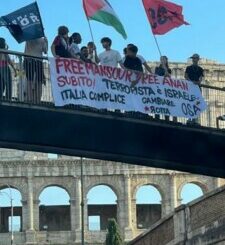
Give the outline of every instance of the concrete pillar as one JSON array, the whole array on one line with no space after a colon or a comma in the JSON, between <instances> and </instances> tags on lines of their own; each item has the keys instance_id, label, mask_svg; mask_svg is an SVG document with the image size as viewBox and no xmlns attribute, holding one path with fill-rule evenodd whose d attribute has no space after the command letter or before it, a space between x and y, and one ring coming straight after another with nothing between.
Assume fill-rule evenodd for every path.
<instances>
[{"instance_id":1,"label":"concrete pillar","mask_svg":"<svg viewBox=\"0 0 225 245\"><path fill-rule=\"evenodd\" d=\"M185 206L183 205L177 208L173 217L174 223L174 235L175 239L174 240L174 244L185 244L185 242L187 239L187 228L186 217Z\"/></svg>"},{"instance_id":2,"label":"concrete pillar","mask_svg":"<svg viewBox=\"0 0 225 245\"><path fill-rule=\"evenodd\" d=\"M175 207L177 207L179 203L178 204L177 196L176 183L176 179L175 174L173 174L168 176L167 185L166 184L167 188L168 189L164 190L164 196L162 202L162 217L168 214L169 214L174 211ZM166 182L166 179L165 180Z\"/></svg>"},{"instance_id":3,"label":"concrete pillar","mask_svg":"<svg viewBox=\"0 0 225 245\"><path fill-rule=\"evenodd\" d=\"M28 209L27 200L21 200L22 206L22 231L24 231L28 229Z\"/></svg>"},{"instance_id":4,"label":"concrete pillar","mask_svg":"<svg viewBox=\"0 0 225 245\"><path fill-rule=\"evenodd\" d=\"M29 230L33 231L34 229L34 211L33 206L34 208L33 203L33 181L31 177L28 177L28 230Z\"/></svg>"},{"instance_id":5,"label":"concrete pillar","mask_svg":"<svg viewBox=\"0 0 225 245\"><path fill-rule=\"evenodd\" d=\"M76 217L77 219L76 214L76 202L74 198L74 197L71 196L69 203L70 201L70 226L71 234L71 238L74 242L75 244L76 236Z\"/></svg>"},{"instance_id":6,"label":"concrete pillar","mask_svg":"<svg viewBox=\"0 0 225 245\"><path fill-rule=\"evenodd\" d=\"M136 202L136 198L132 198L131 201L131 226L133 230L136 230L137 228L137 213Z\"/></svg>"},{"instance_id":7,"label":"concrete pillar","mask_svg":"<svg viewBox=\"0 0 225 245\"><path fill-rule=\"evenodd\" d=\"M39 205L40 201L38 200L33 200L33 217L34 223L33 225L35 230L38 231L39 231Z\"/></svg>"},{"instance_id":8,"label":"concrete pillar","mask_svg":"<svg viewBox=\"0 0 225 245\"><path fill-rule=\"evenodd\" d=\"M79 213L79 217L77 213L76 218L80 220L76 223L76 244L81 244L82 231L80 230L82 229L81 224L81 202L79 202L79 206L77 207L76 205L76 210L80 210ZM87 198L84 197L84 241L88 240L87 239L88 227L88 209ZM78 202L77 200L76 204Z\"/></svg>"},{"instance_id":9,"label":"concrete pillar","mask_svg":"<svg viewBox=\"0 0 225 245\"><path fill-rule=\"evenodd\" d=\"M74 199L70 199L70 219L71 231L75 231L76 229L76 200Z\"/></svg>"},{"instance_id":10,"label":"concrete pillar","mask_svg":"<svg viewBox=\"0 0 225 245\"><path fill-rule=\"evenodd\" d=\"M166 185L164 186L167 188L163 189L162 203L161 201L162 207L162 217L167 216L165 215L169 214L174 211L174 207L175 208L177 203L176 190L176 184L174 176L174 174L166 176L164 182L165 180Z\"/></svg>"},{"instance_id":11,"label":"concrete pillar","mask_svg":"<svg viewBox=\"0 0 225 245\"><path fill-rule=\"evenodd\" d=\"M124 199L117 199L117 222L121 230L122 232L122 230L125 226L125 222L124 217L125 202Z\"/></svg>"},{"instance_id":12,"label":"concrete pillar","mask_svg":"<svg viewBox=\"0 0 225 245\"><path fill-rule=\"evenodd\" d=\"M26 244L33 245L33 244L37 244L36 241L36 236L35 231L36 227L34 227L34 208L33 191L33 180L31 176L29 177L28 178L28 191L27 202L25 206L26 208L24 213L26 214ZM25 202L23 203L25 204Z\"/></svg>"},{"instance_id":13,"label":"concrete pillar","mask_svg":"<svg viewBox=\"0 0 225 245\"><path fill-rule=\"evenodd\" d=\"M170 209L171 213L175 208L176 206L177 208L177 197L176 178L175 176L177 175L173 174L171 175L170 176L170 199L171 211Z\"/></svg>"},{"instance_id":14,"label":"concrete pillar","mask_svg":"<svg viewBox=\"0 0 225 245\"><path fill-rule=\"evenodd\" d=\"M75 225L74 223L75 227L75 230L81 230L81 183L80 178L75 178L75 221L74 219Z\"/></svg>"},{"instance_id":15,"label":"concrete pillar","mask_svg":"<svg viewBox=\"0 0 225 245\"><path fill-rule=\"evenodd\" d=\"M175 173L174 172L171 176L171 184L170 188L171 192L171 205L175 208L180 207L178 206L182 205L182 198L178 196L179 194L179 193L177 182L177 178L180 176Z\"/></svg>"},{"instance_id":16,"label":"concrete pillar","mask_svg":"<svg viewBox=\"0 0 225 245\"><path fill-rule=\"evenodd\" d=\"M70 212L72 213L70 214L74 216L73 217L71 216L71 224L73 223L72 227L71 228L74 226L75 228L75 239L76 243L81 243L81 182L79 177L75 178L75 191L74 208L74 213Z\"/></svg>"},{"instance_id":17,"label":"concrete pillar","mask_svg":"<svg viewBox=\"0 0 225 245\"><path fill-rule=\"evenodd\" d=\"M118 202L118 222L120 226L121 231L123 231L123 233L125 241L131 240L132 236L133 236L132 233L131 208L131 187L130 189L131 182L130 177L129 175L125 175L124 178L124 199L119 199Z\"/></svg>"},{"instance_id":18,"label":"concrete pillar","mask_svg":"<svg viewBox=\"0 0 225 245\"><path fill-rule=\"evenodd\" d=\"M88 230L88 200L85 196L84 198L84 228L85 234Z\"/></svg>"}]
</instances>

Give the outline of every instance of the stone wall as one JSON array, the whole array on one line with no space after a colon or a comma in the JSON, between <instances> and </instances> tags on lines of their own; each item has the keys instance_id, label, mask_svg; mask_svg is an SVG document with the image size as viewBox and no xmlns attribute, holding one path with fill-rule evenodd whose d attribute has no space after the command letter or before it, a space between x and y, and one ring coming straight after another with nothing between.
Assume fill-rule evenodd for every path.
<instances>
[{"instance_id":1,"label":"stone wall","mask_svg":"<svg viewBox=\"0 0 225 245\"><path fill-rule=\"evenodd\" d=\"M17 241L17 245L26 243L42 245L48 241L52 244L80 244L81 234L81 191L80 160L77 158L71 158L59 156L57 160L51 160L47 158L47 155L35 153L28 153L14 152L16 156L20 156L19 160L11 160L7 156L0 163L0 189L4 188L8 185L15 188L20 191L22 198L22 232L15 232L15 238ZM181 189L187 183L194 183L199 185L202 189L204 193L213 190L219 186L224 184L224 180L205 176L192 175L185 173L160 169L143 167L138 166L112 162L88 159L84 159L84 208L85 236L86 244L104 244L106 231L88 231L88 216L87 193L94 187L98 185L106 185L112 189L117 197L117 221L120 227L122 235L125 241L129 241L145 230L137 228L137 215L136 194L139 188L144 185L152 185L160 192L162 200L160 216L164 217L174 210L181 202ZM40 231L40 220L39 197L42 191L49 186L56 186L61 187L66 190L70 198L70 222L71 226L69 231ZM10 237L9 233L0 234L0 240L4 237ZM154 217L160 213L156 211L149 216ZM172 229L167 223L163 229ZM171 236L165 239L172 240ZM5 156L10 152L9 150Z\"/></svg>"},{"instance_id":2,"label":"stone wall","mask_svg":"<svg viewBox=\"0 0 225 245\"><path fill-rule=\"evenodd\" d=\"M186 205L183 205L175 209L175 211L161 220L155 224L147 231L139 236L128 244L131 245L146 245L144 244L153 245L179 245L183 244L192 245L225 244L225 205L224 207L225 199L225 186L223 186L190 203ZM169 232L170 234L170 239L167 238Z\"/></svg>"}]
</instances>

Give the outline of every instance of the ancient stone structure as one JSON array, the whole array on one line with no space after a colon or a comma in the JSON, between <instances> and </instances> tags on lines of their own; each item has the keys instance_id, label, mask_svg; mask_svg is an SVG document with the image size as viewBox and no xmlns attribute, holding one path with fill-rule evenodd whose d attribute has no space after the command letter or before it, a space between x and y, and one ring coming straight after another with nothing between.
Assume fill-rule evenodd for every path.
<instances>
[{"instance_id":1,"label":"ancient stone structure","mask_svg":"<svg viewBox=\"0 0 225 245\"><path fill-rule=\"evenodd\" d=\"M225 198L225 188L224 186L207 194L202 197L195 200L186 205L183 205L177 208L169 215L165 217L151 227L150 230L145 232L128 244L131 245L176 245L185 244L189 245L216 244L225 244L225 210L224 206Z\"/></svg>"},{"instance_id":2,"label":"ancient stone structure","mask_svg":"<svg viewBox=\"0 0 225 245\"><path fill-rule=\"evenodd\" d=\"M219 87L224 87L225 77L225 64L221 64L215 61L210 60L203 58L202 58L198 64L204 68L205 78L203 83ZM183 79L184 79L184 75L186 67L191 64L191 60L190 59L186 62L169 62L169 65L172 71L172 76L176 78ZM154 72L155 67L160 63L158 62L148 62Z\"/></svg>"},{"instance_id":3,"label":"ancient stone structure","mask_svg":"<svg viewBox=\"0 0 225 245\"><path fill-rule=\"evenodd\" d=\"M1 189L9 185L20 191L22 198L22 207L17 209L17 215L21 215L22 221L21 231L14 234L14 239L17 245L28 244L36 244L40 245L45 244L80 244L81 240L81 191L80 158L59 156L58 160L49 160L46 154L31 153L9 150L0 150L0 187ZM104 225L102 226L103 230L97 231L88 231L88 215L96 214L96 209L100 209L94 205L87 206L87 193L94 187L101 184L107 185L113 190L117 197L117 205L109 207L101 205L100 212L104 219L114 216L121 228L121 231L125 241L130 241L144 230L137 228L137 216L136 194L139 188L144 185L153 185L160 192L162 200L160 208L150 207L156 215L155 221L162 217L164 217L181 204L181 189L187 183L195 183L201 187L204 193L215 189L224 184L224 180L210 177L193 175L186 173L137 166L96 160L84 159L84 206L85 236L86 244L96 245L104 243L106 233ZM53 207L52 211L57 222L53 221L48 222L49 230L45 229L44 225L52 207L43 207L39 205L39 197L41 192L48 186L59 186L66 190L70 198L70 206ZM4 232L0 234L0 241L6 241L6 243L0 242L3 245L9 244L10 238L10 232ZM0 221L4 220L3 215L9 215L9 206L3 213L4 209L0 212L1 216ZM150 215L143 206L142 212L147 212L143 215Z\"/></svg>"}]
</instances>

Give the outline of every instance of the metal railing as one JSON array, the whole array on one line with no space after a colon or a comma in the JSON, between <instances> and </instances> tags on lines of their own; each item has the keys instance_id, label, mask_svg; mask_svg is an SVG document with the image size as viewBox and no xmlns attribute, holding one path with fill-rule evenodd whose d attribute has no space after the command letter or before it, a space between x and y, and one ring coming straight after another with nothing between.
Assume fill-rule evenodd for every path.
<instances>
[{"instance_id":1,"label":"metal railing","mask_svg":"<svg viewBox=\"0 0 225 245\"><path fill-rule=\"evenodd\" d=\"M53 104L52 92L51 87L48 59L46 57L40 58L32 56L26 55L23 53L5 50L0 50L0 100L7 102L16 102L32 104L37 105L45 103Z\"/></svg>"},{"instance_id":2,"label":"metal railing","mask_svg":"<svg viewBox=\"0 0 225 245\"><path fill-rule=\"evenodd\" d=\"M5 50L0 50L0 102L19 103L54 107L50 77L49 64L47 57L41 58L30 56L23 53ZM221 88L207 85L209 83L201 85L202 93L208 105L207 110L202 113L199 121L201 126L210 127L218 127L219 123L218 122L221 118L220 127L225 129L225 122L221 116L225 114L225 88ZM172 120L186 125L187 119L181 118L169 118L162 115L158 117L154 115L148 115L152 118L156 118L156 120ZM141 117L148 118L148 116L132 113L124 113L123 116L136 117L134 118ZM91 108L76 106L69 106L64 109L71 108L87 111L93 110ZM103 110L99 110L100 113L123 113L121 112L116 112ZM5 61L9 58L17 72ZM99 112L95 108L95 112Z\"/></svg>"}]
</instances>

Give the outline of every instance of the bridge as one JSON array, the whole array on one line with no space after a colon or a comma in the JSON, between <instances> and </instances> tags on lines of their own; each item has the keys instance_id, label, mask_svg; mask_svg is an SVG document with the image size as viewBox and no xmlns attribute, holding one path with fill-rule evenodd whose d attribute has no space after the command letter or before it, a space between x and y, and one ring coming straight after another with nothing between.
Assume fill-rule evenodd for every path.
<instances>
[{"instance_id":1,"label":"bridge","mask_svg":"<svg viewBox=\"0 0 225 245\"><path fill-rule=\"evenodd\" d=\"M43 95L40 101L31 101L24 99L20 92L21 87L25 78L23 71L24 54L16 52L6 51L12 58L19 71L19 76L13 80L13 94L12 98L2 97L0 104L0 112L1 116L0 125L0 147L80 156L90 158L124 162L159 168L171 169L213 176L224 177L225 175L224 157L225 141L225 132L221 129L215 127L219 125L218 121L225 112L224 110L225 96L225 89L206 85L202 86L203 94L208 104L208 110L201 115L201 126L187 126L185 120L181 118L176 122L168 121L163 118L159 119L154 118L154 115L146 115L97 110L80 106L55 107L53 102L50 81L48 59L43 59L45 70L46 84L43 88Z\"/></svg>"}]
</instances>

